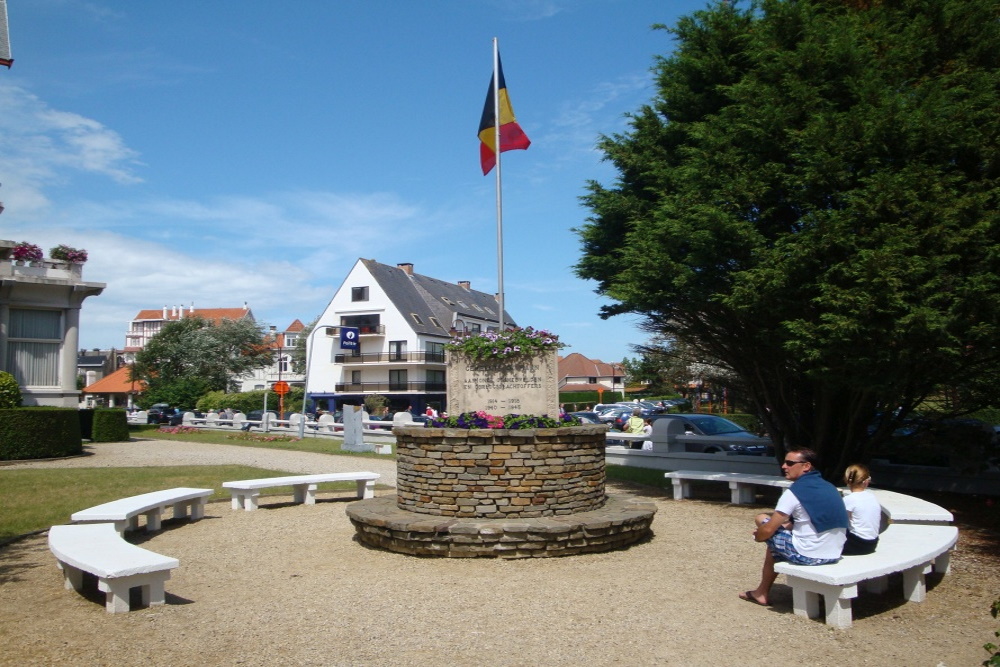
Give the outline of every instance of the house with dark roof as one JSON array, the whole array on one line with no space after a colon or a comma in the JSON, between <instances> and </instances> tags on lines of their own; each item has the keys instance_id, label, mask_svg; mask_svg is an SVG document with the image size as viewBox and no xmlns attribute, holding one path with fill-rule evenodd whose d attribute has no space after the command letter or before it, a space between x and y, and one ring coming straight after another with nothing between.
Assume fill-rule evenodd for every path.
<instances>
[{"instance_id":1,"label":"house with dark roof","mask_svg":"<svg viewBox=\"0 0 1000 667\"><path fill-rule=\"evenodd\" d=\"M307 342L308 398L312 405L331 410L344 403L360 404L368 394L381 394L389 400L390 411L412 410L421 413L429 404L439 411L447 410L444 345L455 335L473 334L498 329L500 320L499 306L495 295L473 290L469 281L448 282L415 273L413 264L403 263L391 266L368 259L358 259L322 314ZM356 349L341 348L341 328L357 328L359 335ZM508 312L502 317L505 325L517 326Z\"/></svg>"}]
</instances>

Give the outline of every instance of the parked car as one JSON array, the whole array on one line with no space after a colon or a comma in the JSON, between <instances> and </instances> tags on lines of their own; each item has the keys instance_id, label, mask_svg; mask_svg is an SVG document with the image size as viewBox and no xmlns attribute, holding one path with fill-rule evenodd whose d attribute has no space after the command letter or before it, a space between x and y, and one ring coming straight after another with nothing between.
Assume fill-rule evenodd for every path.
<instances>
[{"instance_id":1,"label":"parked car","mask_svg":"<svg viewBox=\"0 0 1000 667\"><path fill-rule=\"evenodd\" d=\"M183 424L183 412L178 409L170 407L169 404L162 403L154 404L147 412L147 424L157 424L175 426Z\"/></svg>"},{"instance_id":2,"label":"parked car","mask_svg":"<svg viewBox=\"0 0 1000 667\"><path fill-rule=\"evenodd\" d=\"M567 413L571 416L576 417L584 424L600 424L599 415L597 412L591 411L580 411L576 412Z\"/></svg>"},{"instance_id":3,"label":"parked car","mask_svg":"<svg viewBox=\"0 0 1000 667\"><path fill-rule=\"evenodd\" d=\"M696 439L685 440L685 451L697 453L718 453L728 451L751 455L763 455L773 453L773 447L766 438L760 438L732 421L718 416L706 414L663 414L650 417L654 424L663 419L672 420L682 423L685 435L706 437L706 442L700 442Z\"/></svg>"}]
</instances>

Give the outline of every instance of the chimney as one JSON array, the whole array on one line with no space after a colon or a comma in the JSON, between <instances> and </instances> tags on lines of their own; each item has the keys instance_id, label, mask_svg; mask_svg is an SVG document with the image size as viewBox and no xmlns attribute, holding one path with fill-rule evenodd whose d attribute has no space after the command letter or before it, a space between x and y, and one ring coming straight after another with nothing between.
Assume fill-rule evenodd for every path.
<instances>
[{"instance_id":1,"label":"chimney","mask_svg":"<svg viewBox=\"0 0 1000 667\"><path fill-rule=\"evenodd\" d=\"M458 281L458 285L466 290L471 290L471 282L469 281Z\"/></svg>"},{"instance_id":2,"label":"chimney","mask_svg":"<svg viewBox=\"0 0 1000 667\"><path fill-rule=\"evenodd\" d=\"M189 311L189 315L193 315L195 310L193 302L192 301Z\"/></svg>"},{"instance_id":3,"label":"chimney","mask_svg":"<svg viewBox=\"0 0 1000 667\"><path fill-rule=\"evenodd\" d=\"M184 315L184 307L181 305L178 309L178 319L183 319Z\"/></svg>"},{"instance_id":4,"label":"chimney","mask_svg":"<svg viewBox=\"0 0 1000 667\"><path fill-rule=\"evenodd\" d=\"M249 304L245 301L243 305L243 310L245 310L245 311L249 309L248 305Z\"/></svg>"},{"instance_id":5,"label":"chimney","mask_svg":"<svg viewBox=\"0 0 1000 667\"><path fill-rule=\"evenodd\" d=\"M396 267L400 269L409 276L413 275L413 263L398 263Z\"/></svg>"},{"instance_id":6,"label":"chimney","mask_svg":"<svg viewBox=\"0 0 1000 667\"><path fill-rule=\"evenodd\" d=\"M162 315L163 319L167 319L168 317L168 308L165 304L162 311Z\"/></svg>"}]
</instances>

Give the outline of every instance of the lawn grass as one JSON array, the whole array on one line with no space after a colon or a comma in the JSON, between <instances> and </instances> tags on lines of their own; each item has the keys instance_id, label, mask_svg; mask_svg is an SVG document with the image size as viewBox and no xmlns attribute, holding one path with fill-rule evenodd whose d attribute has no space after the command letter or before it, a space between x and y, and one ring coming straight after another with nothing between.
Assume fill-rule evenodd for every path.
<instances>
[{"instance_id":1,"label":"lawn grass","mask_svg":"<svg viewBox=\"0 0 1000 667\"><path fill-rule=\"evenodd\" d=\"M343 438L317 437L307 437L301 440L283 441L266 441L262 439L254 439L270 436L284 436L288 434L272 432L268 434L255 431L249 433L214 430L202 430L174 434L160 431L155 425L147 426L129 427L133 437L242 446L294 451L298 451L368 458L384 459L389 456L372 452L352 452L340 450ZM394 456L396 443L392 443Z\"/></svg>"},{"instance_id":2,"label":"lawn grass","mask_svg":"<svg viewBox=\"0 0 1000 667\"><path fill-rule=\"evenodd\" d=\"M667 487L666 480L664 476L665 471L663 470L608 464L606 467L606 477L610 480L614 480L639 484L662 489Z\"/></svg>"},{"instance_id":3,"label":"lawn grass","mask_svg":"<svg viewBox=\"0 0 1000 667\"><path fill-rule=\"evenodd\" d=\"M48 528L52 525L68 523L73 513L108 501L154 491L178 487L211 488L216 491L209 500L230 499L230 493L222 488L223 481L283 476L297 473L238 465L216 466L133 467L129 468L72 468L0 470L0 543L17 536ZM319 484L319 490L357 490L356 482L350 481ZM267 495L290 495L293 491L291 486L271 489Z\"/></svg>"}]
</instances>

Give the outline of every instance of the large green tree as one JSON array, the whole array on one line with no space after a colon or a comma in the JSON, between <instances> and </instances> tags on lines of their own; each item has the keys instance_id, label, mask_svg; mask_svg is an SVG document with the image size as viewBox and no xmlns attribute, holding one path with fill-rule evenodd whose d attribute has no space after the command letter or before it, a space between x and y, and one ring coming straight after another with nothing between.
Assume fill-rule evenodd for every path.
<instances>
[{"instance_id":1,"label":"large green tree","mask_svg":"<svg viewBox=\"0 0 1000 667\"><path fill-rule=\"evenodd\" d=\"M224 320L217 323L198 317L187 317L165 324L137 355L131 371L133 379L144 381L148 387L143 396L143 405L162 402L181 407L193 407L201 396L210 391L227 391L236 378L272 363L272 351L265 342L263 329L250 319Z\"/></svg>"},{"instance_id":2,"label":"large green tree","mask_svg":"<svg viewBox=\"0 0 1000 667\"><path fill-rule=\"evenodd\" d=\"M893 419L906 413L942 384L969 387L967 407L974 407L977 381L996 376L1000 298L1000 234L997 179L1000 174L1000 5L994 0L763 0L748 6L723 1L680 20L670 31L677 38L674 53L655 59L658 93L631 117L629 132L601 139L600 147L620 174L612 187L592 182L584 199L593 214L578 231L584 245L577 275L597 281L597 291L614 300L601 314L642 313L648 331L680 341L737 373L778 448L809 445L824 455L828 472L869 456L871 445L893 428Z\"/></svg>"}]
</instances>

